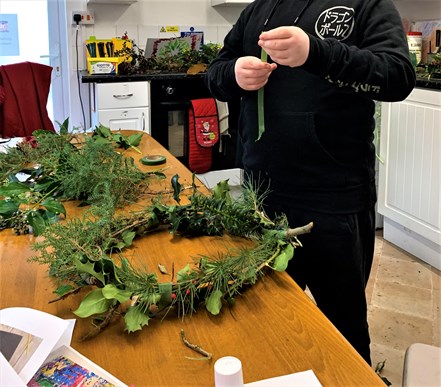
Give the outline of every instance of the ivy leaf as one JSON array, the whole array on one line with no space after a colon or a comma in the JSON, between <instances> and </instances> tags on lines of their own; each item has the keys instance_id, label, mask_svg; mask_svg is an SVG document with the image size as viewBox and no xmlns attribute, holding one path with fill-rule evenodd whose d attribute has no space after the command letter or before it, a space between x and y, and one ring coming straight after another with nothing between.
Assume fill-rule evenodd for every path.
<instances>
[{"instance_id":1,"label":"ivy leaf","mask_svg":"<svg viewBox=\"0 0 441 387\"><path fill-rule=\"evenodd\" d=\"M116 299L118 302L123 303L129 300L132 295L132 292L127 290L118 289L115 285L111 284L107 284L102 290L103 296L107 299Z\"/></svg>"},{"instance_id":2,"label":"ivy leaf","mask_svg":"<svg viewBox=\"0 0 441 387\"><path fill-rule=\"evenodd\" d=\"M19 208L20 204L20 201L16 200L0 200L0 216L2 216L6 218L10 218Z\"/></svg>"},{"instance_id":3,"label":"ivy leaf","mask_svg":"<svg viewBox=\"0 0 441 387\"><path fill-rule=\"evenodd\" d=\"M121 250L125 247L128 246L123 242L118 242L115 247L119 250Z\"/></svg>"},{"instance_id":4,"label":"ivy leaf","mask_svg":"<svg viewBox=\"0 0 441 387\"><path fill-rule=\"evenodd\" d=\"M128 142L130 145L131 146L135 147L139 145L143 136L143 133L138 133L140 134L133 134L129 136L128 137Z\"/></svg>"},{"instance_id":5,"label":"ivy leaf","mask_svg":"<svg viewBox=\"0 0 441 387\"><path fill-rule=\"evenodd\" d=\"M46 193L52 191L58 186L60 186L60 182L57 181L53 179L53 177L45 177L41 179L34 185L34 191L39 192Z\"/></svg>"},{"instance_id":6,"label":"ivy leaf","mask_svg":"<svg viewBox=\"0 0 441 387\"><path fill-rule=\"evenodd\" d=\"M129 247L130 245L131 247L134 237L135 239L136 233L137 232L130 231L126 231L122 234L122 238L124 242L125 246Z\"/></svg>"},{"instance_id":7,"label":"ivy leaf","mask_svg":"<svg viewBox=\"0 0 441 387\"><path fill-rule=\"evenodd\" d=\"M33 233L36 237L37 236L41 235L44 231L48 223L45 219L39 212L35 211L32 211L27 214L26 219L32 228L33 229Z\"/></svg>"},{"instance_id":8,"label":"ivy leaf","mask_svg":"<svg viewBox=\"0 0 441 387\"><path fill-rule=\"evenodd\" d=\"M112 134L111 129L101 124L95 128L95 132L98 136L106 138L112 137ZM95 140L97 139L96 137Z\"/></svg>"},{"instance_id":9,"label":"ivy leaf","mask_svg":"<svg viewBox=\"0 0 441 387\"><path fill-rule=\"evenodd\" d=\"M31 190L29 186L29 185L19 182L13 182L3 186L0 186L0 196L7 197L11 197L16 196L23 193L28 192Z\"/></svg>"},{"instance_id":10,"label":"ivy leaf","mask_svg":"<svg viewBox=\"0 0 441 387\"><path fill-rule=\"evenodd\" d=\"M114 142L120 147L124 149L128 149L130 146L130 145L127 140L126 137L119 133L115 133L112 137Z\"/></svg>"},{"instance_id":11,"label":"ivy leaf","mask_svg":"<svg viewBox=\"0 0 441 387\"><path fill-rule=\"evenodd\" d=\"M94 141L99 144L111 144L111 141L105 137L94 137Z\"/></svg>"},{"instance_id":12,"label":"ivy leaf","mask_svg":"<svg viewBox=\"0 0 441 387\"><path fill-rule=\"evenodd\" d=\"M62 214L66 217L66 211L64 206L62 203L51 198L49 198L45 200L40 204L43 206L49 211L56 214Z\"/></svg>"},{"instance_id":13,"label":"ivy leaf","mask_svg":"<svg viewBox=\"0 0 441 387\"><path fill-rule=\"evenodd\" d=\"M280 254L275 258L273 268L276 271L285 271L288 265L289 260L291 260L294 254L294 248L291 243L288 243L282 250Z\"/></svg>"},{"instance_id":14,"label":"ivy leaf","mask_svg":"<svg viewBox=\"0 0 441 387\"><path fill-rule=\"evenodd\" d=\"M106 312L109 309L114 300L105 298L101 288L93 290L85 296L80 305L73 313L77 315L78 317L83 318L89 317L95 314L98 314Z\"/></svg>"},{"instance_id":15,"label":"ivy leaf","mask_svg":"<svg viewBox=\"0 0 441 387\"><path fill-rule=\"evenodd\" d=\"M206 302L206 308L210 313L214 315L218 315L219 314L222 307L222 292L219 290L214 290L207 299Z\"/></svg>"},{"instance_id":16,"label":"ivy leaf","mask_svg":"<svg viewBox=\"0 0 441 387\"><path fill-rule=\"evenodd\" d=\"M213 190L214 198L218 199L222 199L226 201L227 204L231 204L230 187L228 183L228 178L227 180L223 180L217 183Z\"/></svg>"},{"instance_id":17,"label":"ivy leaf","mask_svg":"<svg viewBox=\"0 0 441 387\"><path fill-rule=\"evenodd\" d=\"M124 317L125 322L127 331L130 333L139 330L141 330L143 326L147 326L149 321L149 316L144 313L137 307L130 307Z\"/></svg>"},{"instance_id":18,"label":"ivy leaf","mask_svg":"<svg viewBox=\"0 0 441 387\"><path fill-rule=\"evenodd\" d=\"M173 198L174 198L176 202L180 203L180 196L179 198L181 191L181 185L178 180L179 179L179 175L176 174L172 177L171 182L174 192Z\"/></svg>"}]
</instances>

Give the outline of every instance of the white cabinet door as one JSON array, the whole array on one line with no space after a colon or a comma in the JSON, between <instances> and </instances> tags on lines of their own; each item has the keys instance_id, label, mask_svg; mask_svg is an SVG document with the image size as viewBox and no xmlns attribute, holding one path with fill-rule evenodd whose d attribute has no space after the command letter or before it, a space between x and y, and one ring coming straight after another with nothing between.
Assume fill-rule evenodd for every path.
<instances>
[{"instance_id":1,"label":"white cabinet door","mask_svg":"<svg viewBox=\"0 0 441 387\"><path fill-rule=\"evenodd\" d=\"M98 123L108 127L112 130L136 130L143 131L150 134L150 125L149 108L131 108L129 109L100 109L98 112Z\"/></svg>"},{"instance_id":2,"label":"white cabinet door","mask_svg":"<svg viewBox=\"0 0 441 387\"><path fill-rule=\"evenodd\" d=\"M441 92L424 89L415 89L404 102L394 103L382 103L381 125L381 159L385 161L380 166L379 198L378 207L380 213L384 215L384 238L436 267L441 268L441 109Z\"/></svg>"},{"instance_id":3,"label":"white cabinet door","mask_svg":"<svg viewBox=\"0 0 441 387\"><path fill-rule=\"evenodd\" d=\"M150 105L149 96L149 83L144 81L140 82L117 82L98 84L96 86L96 94L98 105L98 109L126 108L143 107Z\"/></svg>"}]
</instances>

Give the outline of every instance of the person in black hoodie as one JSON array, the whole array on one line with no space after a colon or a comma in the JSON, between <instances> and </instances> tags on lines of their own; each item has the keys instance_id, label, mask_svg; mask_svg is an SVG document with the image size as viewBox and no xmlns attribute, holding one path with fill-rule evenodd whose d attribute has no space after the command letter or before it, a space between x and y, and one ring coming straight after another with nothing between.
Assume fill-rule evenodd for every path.
<instances>
[{"instance_id":1,"label":"person in black hoodie","mask_svg":"<svg viewBox=\"0 0 441 387\"><path fill-rule=\"evenodd\" d=\"M265 202L267 213L272 216L283 213L287 215L291 228L314 222L312 232L301 237L302 247L297 249L287 271L303 290L308 286L318 306L367 362L371 365L365 289L369 276L374 252L376 187L375 180L375 150L373 146L375 101L401 101L409 95L415 84L415 72L410 59L405 35L400 17L391 0L255 0L241 14L237 22L225 38L223 47L208 69L206 83L212 95L222 101L240 98L241 106L239 122L238 147L246 177L262 187L270 187ZM264 120L258 112L258 94L263 92ZM267 53L269 60L261 59L262 49Z\"/></svg>"}]
</instances>

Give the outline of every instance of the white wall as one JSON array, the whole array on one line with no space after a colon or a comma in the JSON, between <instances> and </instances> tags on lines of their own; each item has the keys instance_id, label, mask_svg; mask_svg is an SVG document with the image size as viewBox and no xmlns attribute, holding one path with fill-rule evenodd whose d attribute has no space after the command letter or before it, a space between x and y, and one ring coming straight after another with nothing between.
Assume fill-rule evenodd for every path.
<instances>
[{"instance_id":1,"label":"white wall","mask_svg":"<svg viewBox=\"0 0 441 387\"><path fill-rule=\"evenodd\" d=\"M147 37L166 37L173 36L173 34L160 32L161 27L168 26L178 26L182 30L187 30L192 27L205 33L205 41L222 43L224 37L233 25L244 8L243 6L211 7L211 0L139 0L131 5L117 4L87 4L87 0L67 0L67 20L72 21L72 11L83 11L88 10L94 12L95 24L90 26L81 26L79 33L79 44L78 48L80 69L85 69L85 56L84 41L94 34L99 40L123 35L126 31L129 36L140 48L144 48ZM401 15L412 21L419 20L441 18L441 2L437 0L394 0ZM71 123L78 126L82 119L80 104L78 98L78 89L76 75L76 53L75 36L76 28L68 23L69 37L71 75L70 79L71 93ZM88 85L81 85L85 109L88 107ZM88 115L86 110L86 119Z\"/></svg>"},{"instance_id":2,"label":"white wall","mask_svg":"<svg viewBox=\"0 0 441 387\"><path fill-rule=\"evenodd\" d=\"M144 49L147 37L170 37L174 34L160 32L161 27L172 26L177 26L183 31L188 31L190 27L194 27L196 31L204 31L204 41L222 43L224 37L228 32L244 7L240 6L226 7L211 7L210 0L139 0L135 3L129 5L119 4L87 4L87 0L66 0L70 51L69 55L70 69L71 102L70 121L73 126L81 126L82 118L81 106L78 96L78 85L76 73L77 61L76 53L78 48L78 59L80 71L86 69L84 42L92 35L100 39L104 39L121 36L127 31L129 37L141 48ZM95 25L81 26L78 32L78 47L76 47L76 27L71 24L72 12L86 10L94 12ZM86 111L86 120L88 120L89 92L87 84L80 84L81 92L83 99L83 104Z\"/></svg>"},{"instance_id":3,"label":"white wall","mask_svg":"<svg viewBox=\"0 0 441 387\"><path fill-rule=\"evenodd\" d=\"M441 2L438 0L393 0L401 16L413 21L428 20L441 19Z\"/></svg>"}]
</instances>

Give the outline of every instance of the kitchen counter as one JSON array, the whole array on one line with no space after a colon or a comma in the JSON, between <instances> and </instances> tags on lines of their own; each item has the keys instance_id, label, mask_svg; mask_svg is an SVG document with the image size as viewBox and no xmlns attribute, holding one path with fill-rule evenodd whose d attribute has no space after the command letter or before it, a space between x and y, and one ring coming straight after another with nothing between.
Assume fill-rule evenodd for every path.
<instances>
[{"instance_id":1,"label":"kitchen counter","mask_svg":"<svg viewBox=\"0 0 441 387\"><path fill-rule=\"evenodd\" d=\"M142 74L121 75L109 74L95 74L91 75L86 71L81 71L81 77L82 83L106 83L129 82L145 81L156 80L171 79L194 78L201 78L205 77L205 73L200 73L193 75L189 75L185 73L174 73L154 72Z\"/></svg>"},{"instance_id":2,"label":"kitchen counter","mask_svg":"<svg viewBox=\"0 0 441 387\"><path fill-rule=\"evenodd\" d=\"M417 77L416 83L416 87L421 88L432 89L437 90L441 90L441 79L433 78L429 80L430 79L425 78Z\"/></svg>"},{"instance_id":3,"label":"kitchen counter","mask_svg":"<svg viewBox=\"0 0 441 387\"><path fill-rule=\"evenodd\" d=\"M190 78L194 77L201 78L205 77L205 73L201 73L193 75L189 75L185 73L162 73L154 72L142 74L121 75L107 74L97 74L91 75L86 71L82 71L81 74L82 83L106 83L129 82L145 81L167 79L175 79ZM417 76L416 87L423 88L441 90L441 79L430 79L418 77Z\"/></svg>"}]
</instances>

